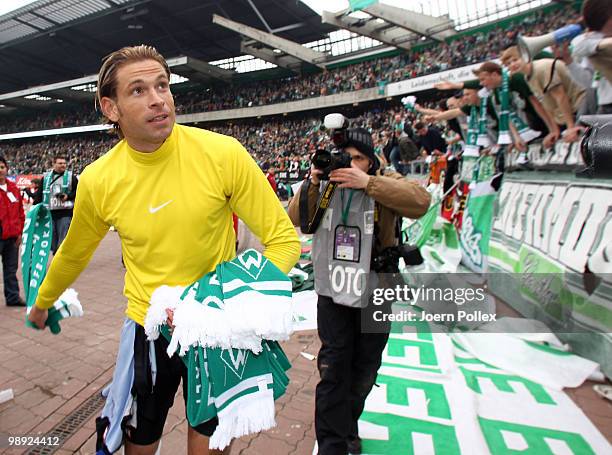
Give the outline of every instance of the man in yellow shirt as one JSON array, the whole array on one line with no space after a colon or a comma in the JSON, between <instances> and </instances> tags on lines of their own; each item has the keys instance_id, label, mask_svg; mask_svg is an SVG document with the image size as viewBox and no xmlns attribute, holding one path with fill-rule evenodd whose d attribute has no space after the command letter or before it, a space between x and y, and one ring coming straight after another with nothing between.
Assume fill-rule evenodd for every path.
<instances>
[{"instance_id":1,"label":"man in yellow shirt","mask_svg":"<svg viewBox=\"0 0 612 455\"><path fill-rule=\"evenodd\" d=\"M161 285L187 286L212 270L220 263L235 257L235 237L232 225L232 212L236 213L265 246L264 254L283 272L288 272L299 258L300 244L292 224L257 164L236 139L208 131L175 124L174 101L169 87L170 71L163 57L151 46L126 47L109 55L99 71L97 101L103 113L115 126L122 140L107 153L84 170L80 178L71 226L50 268L29 316L30 320L42 329L47 317L47 310L84 269L110 226L114 226L120 236L126 269L124 293L128 300L126 315L133 326L134 370L137 410L136 426L127 428L126 454L154 454L157 448L166 416L182 377L185 390L186 369L177 355L169 359L163 353L168 344L161 336L155 343L157 373L151 390L149 376L143 378L150 390L137 388L143 375L137 371L141 347L146 353L149 345L142 327L152 292ZM208 439L217 423L210 421L188 431L189 454L208 454ZM149 371L147 353L144 370Z\"/></svg>"}]
</instances>

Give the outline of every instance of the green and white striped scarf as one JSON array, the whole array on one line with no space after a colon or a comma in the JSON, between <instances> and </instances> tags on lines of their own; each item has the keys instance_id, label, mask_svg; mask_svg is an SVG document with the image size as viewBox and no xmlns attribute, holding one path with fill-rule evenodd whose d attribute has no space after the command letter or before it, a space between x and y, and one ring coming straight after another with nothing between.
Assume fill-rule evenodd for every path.
<instances>
[{"instance_id":1,"label":"green and white striped scarf","mask_svg":"<svg viewBox=\"0 0 612 455\"><path fill-rule=\"evenodd\" d=\"M477 145L483 147L487 147L491 145L488 134L487 115L487 105L489 96L489 92L485 89L481 89L478 93L480 98L480 111L478 119L478 128Z\"/></svg>"},{"instance_id":2,"label":"green and white striped scarf","mask_svg":"<svg viewBox=\"0 0 612 455\"><path fill-rule=\"evenodd\" d=\"M498 116L498 145L506 145L513 143L510 131L510 121L515 126L520 137L527 143L541 135L541 132L532 130L529 126L517 113L512 107L510 100L509 79L509 74L506 68L502 68L502 84L501 89L495 89L500 102L498 107L494 101L492 104L496 109ZM488 132L486 118L489 99L493 94L488 89L484 88L479 91L480 101L480 113L479 126L478 145L485 147L491 145L486 132Z\"/></svg>"},{"instance_id":3,"label":"green and white striped scarf","mask_svg":"<svg viewBox=\"0 0 612 455\"><path fill-rule=\"evenodd\" d=\"M471 107L468 123L468 129L465 148L462 156L462 160L460 176L460 180L466 182L472 182L477 174L477 164L479 159L480 151L479 138L480 140L480 129L483 127L481 121L484 117L484 137L488 141L488 137L486 133L486 104L485 107L485 116L479 115L479 109L475 106ZM480 108L482 109L482 98Z\"/></svg>"},{"instance_id":4,"label":"green and white striped scarf","mask_svg":"<svg viewBox=\"0 0 612 455\"><path fill-rule=\"evenodd\" d=\"M44 175L43 182L43 198L42 203L48 208L50 204L51 194L51 189L52 179L54 172L50 171ZM65 170L62 176L62 181L61 185L62 193L66 194L68 193L68 189L72 181L72 171Z\"/></svg>"},{"instance_id":5,"label":"green and white striped scarf","mask_svg":"<svg viewBox=\"0 0 612 455\"><path fill-rule=\"evenodd\" d=\"M247 250L233 260L218 265L215 270L186 288L161 287L154 292L145 320L145 330L150 339L156 339L160 332L169 339L168 356L178 352L187 366L189 377L188 383L187 414L190 424L194 426L218 416L219 424L210 441L210 448L224 448L235 438L274 427L274 400L284 394L289 381L285 371L291 366L277 341L288 339L293 327L291 280L257 250ZM165 325L167 309L172 309L174 327L171 337Z\"/></svg>"},{"instance_id":6,"label":"green and white striped scarf","mask_svg":"<svg viewBox=\"0 0 612 455\"><path fill-rule=\"evenodd\" d=\"M50 210L43 204L37 204L27 213L23 230L21 247L22 275L26 300L26 325L33 328L37 327L27 320L27 315L35 303L39 288L46 274L52 238L52 220ZM59 321L70 316L82 316L83 311L74 289L67 289L49 310L46 324L52 333L57 334L61 331Z\"/></svg>"},{"instance_id":7,"label":"green and white striped scarf","mask_svg":"<svg viewBox=\"0 0 612 455\"><path fill-rule=\"evenodd\" d=\"M502 86L499 94L501 109L499 113L498 135L498 139L497 143L500 145L512 144L512 139L509 126L510 120L510 104L509 81L509 73L504 67L502 70Z\"/></svg>"},{"instance_id":8,"label":"green and white striped scarf","mask_svg":"<svg viewBox=\"0 0 612 455\"><path fill-rule=\"evenodd\" d=\"M471 106L468 122L468 128L466 140L466 146L464 151L464 155L474 156L478 156L480 147L478 144L479 134L479 129L481 126L481 120L483 117L485 122L484 127L484 132L486 135L486 104L485 107L485 116L479 115L477 106Z\"/></svg>"}]
</instances>

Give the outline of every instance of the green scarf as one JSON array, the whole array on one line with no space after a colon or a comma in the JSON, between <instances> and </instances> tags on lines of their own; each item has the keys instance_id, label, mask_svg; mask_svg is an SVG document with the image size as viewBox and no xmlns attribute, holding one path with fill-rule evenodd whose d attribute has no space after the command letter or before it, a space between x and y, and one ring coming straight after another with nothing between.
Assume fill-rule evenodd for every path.
<instances>
[{"instance_id":1,"label":"green scarf","mask_svg":"<svg viewBox=\"0 0 612 455\"><path fill-rule=\"evenodd\" d=\"M51 171L44 175L43 182L43 199L42 203L48 208L50 203L51 197L53 195L50 194L51 190L52 178L55 171ZM72 172L67 170L63 172L61 187L62 189L62 193L67 194L70 185L72 180Z\"/></svg>"},{"instance_id":2,"label":"green scarf","mask_svg":"<svg viewBox=\"0 0 612 455\"><path fill-rule=\"evenodd\" d=\"M509 74L505 67L502 71L502 84L501 89L495 89L493 100L499 98L499 108L495 102L492 103L498 115L498 145L506 145L513 143L510 131L510 121L515 126L520 137L527 143L541 135L541 132L532 130L528 125L512 108L510 100L509 79ZM487 135L488 130L486 121L487 107L492 94L488 89L484 88L479 91L480 101L480 112L478 138L478 145L485 147L489 146L490 142Z\"/></svg>"},{"instance_id":3,"label":"green scarf","mask_svg":"<svg viewBox=\"0 0 612 455\"><path fill-rule=\"evenodd\" d=\"M486 154L482 156L478 163L473 180L477 182L482 182L487 180L491 178L495 173L495 160L494 156Z\"/></svg>"},{"instance_id":4,"label":"green scarf","mask_svg":"<svg viewBox=\"0 0 612 455\"><path fill-rule=\"evenodd\" d=\"M511 111L510 118L513 124L514 124L521 139L527 143L536 138L541 136L541 132L533 130L529 126L515 111Z\"/></svg>"},{"instance_id":5,"label":"green scarf","mask_svg":"<svg viewBox=\"0 0 612 455\"><path fill-rule=\"evenodd\" d=\"M478 120L478 128L477 145L484 147L491 146L488 134L487 115L487 106L489 98L489 91L484 88L479 91L480 101L480 114Z\"/></svg>"},{"instance_id":6,"label":"green scarf","mask_svg":"<svg viewBox=\"0 0 612 455\"><path fill-rule=\"evenodd\" d=\"M22 274L28 314L35 303L39 288L45 278L51 245L52 233L52 222L50 210L43 204L37 204L27 213L22 236L21 254L22 266ZM73 289L67 289L49 310L46 324L52 333L57 334L61 331L59 321L69 316L82 316L83 312L76 293ZM38 328L28 320L26 315L26 325L33 328Z\"/></svg>"},{"instance_id":7,"label":"green scarf","mask_svg":"<svg viewBox=\"0 0 612 455\"><path fill-rule=\"evenodd\" d=\"M290 380L285 372L290 367L290 363L277 342L264 341L262 353L255 355L251 350L192 347L183 358L188 370L187 415L190 426L196 426L215 417L219 418L219 423L210 440L210 448L224 449L235 438L269 429L275 426L274 411L274 401L284 395Z\"/></svg>"},{"instance_id":8,"label":"green scarf","mask_svg":"<svg viewBox=\"0 0 612 455\"><path fill-rule=\"evenodd\" d=\"M289 382L286 372L291 365L276 340L288 339L293 326L291 306L291 280L270 261L255 250L247 250L232 261L219 264L215 269L185 289L162 286L154 292L145 320L145 330L150 339L156 339L160 332L169 340L168 355L180 354L188 369L187 416L190 424L194 426L218 416L219 423L210 441L210 448L224 448L235 438L274 427L274 400L283 395ZM174 310L174 328L171 336L165 324L165 311L170 308Z\"/></svg>"},{"instance_id":9,"label":"green scarf","mask_svg":"<svg viewBox=\"0 0 612 455\"><path fill-rule=\"evenodd\" d=\"M297 264L288 274L288 275L292 282L292 290L294 293L301 292L314 289L314 274L312 262L304 265Z\"/></svg>"},{"instance_id":10,"label":"green scarf","mask_svg":"<svg viewBox=\"0 0 612 455\"><path fill-rule=\"evenodd\" d=\"M482 116L479 116L477 107L472 105L470 112L468 123L468 129L465 148L462 157L461 165L460 180L466 182L471 182L475 177L477 170L477 164L479 157L480 146L478 145L479 133L479 127ZM485 138L486 136L486 128L485 130Z\"/></svg>"},{"instance_id":11,"label":"green scarf","mask_svg":"<svg viewBox=\"0 0 612 455\"><path fill-rule=\"evenodd\" d=\"M515 127L521 139L527 143L541 135L541 132L532 130L529 126L513 108L510 101L509 76L508 70L504 68L502 72L502 84L501 91L496 89L500 102L499 129L498 144L501 145L511 144L513 142L509 131L510 120Z\"/></svg>"},{"instance_id":12,"label":"green scarf","mask_svg":"<svg viewBox=\"0 0 612 455\"><path fill-rule=\"evenodd\" d=\"M502 84L501 91L499 94L501 109L499 114L498 135L498 139L497 143L500 145L512 144L512 138L510 134L509 121L510 123L510 105L509 82L509 74L506 68L502 68Z\"/></svg>"},{"instance_id":13,"label":"green scarf","mask_svg":"<svg viewBox=\"0 0 612 455\"><path fill-rule=\"evenodd\" d=\"M479 152L479 147L478 143L479 135L480 119L483 116L479 116L477 106L471 106L469 118L468 123L468 128L466 140L466 145L463 156L469 155L470 156L478 156ZM486 105L485 107L485 123L486 121ZM485 124L485 135L486 133L486 122Z\"/></svg>"}]
</instances>

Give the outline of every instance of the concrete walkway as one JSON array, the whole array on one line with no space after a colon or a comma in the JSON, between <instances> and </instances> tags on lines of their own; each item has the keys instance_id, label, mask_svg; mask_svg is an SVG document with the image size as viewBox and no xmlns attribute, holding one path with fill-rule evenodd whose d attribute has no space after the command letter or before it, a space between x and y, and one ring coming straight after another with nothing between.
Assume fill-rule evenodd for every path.
<instances>
[{"instance_id":1,"label":"concrete walkway","mask_svg":"<svg viewBox=\"0 0 612 455\"><path fill-rule=\"evenodd\" d=\"M0 405L0 434L19 435L47 435L52 431L62 437L62 444L54 452L61 454L93 454L95 445L94 423L102 402L99 398L100 389L111 380L125 304L122 289L124 270L121 264L119 238L112 231L102 242L89 266L73 286L79 293L86 315L81 319L62 321L62 334L55 336L47 332L37 332L24 326L24 310L0 306L0 390L13 388L15 399ZM278 427L270 431L235 441L232 447L232 454L261 455L311 454L314 444L314 432L313 421L315 388L318 378L315 361L309 361L299 354L303 351L316 355L320 344L315 331L296 332L283 347L293 366L289 373L291 381L287 393L276 403ZM588 384L568 392L604 435L612 441L612 405L596 396ZM183 400L179 392L165 426L161 453L171 455L186 453L186 422ZM0 453L15 454L28 452L27 448L0 449ZM48 447L29 453L51 453Z\"/></svg>"}]
</instances>

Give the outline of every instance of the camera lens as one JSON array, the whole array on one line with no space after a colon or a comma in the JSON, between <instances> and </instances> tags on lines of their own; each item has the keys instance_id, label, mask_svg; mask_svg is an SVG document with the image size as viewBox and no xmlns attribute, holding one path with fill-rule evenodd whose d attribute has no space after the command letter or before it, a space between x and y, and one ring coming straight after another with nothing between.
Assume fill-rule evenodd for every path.
<instances>
[{"instance_id":1,"label":"camera lens","mask_svg":"<svg viewBox=\"0 0 612 455\"><path fill-rule=\"evenodd\" d=\"M316 151L312 159L312 163L314 167L320 170L324 170L331 166L332 160L332 156L330 152L326 150L321 150Z\"/></svg>"}]
</instances>

